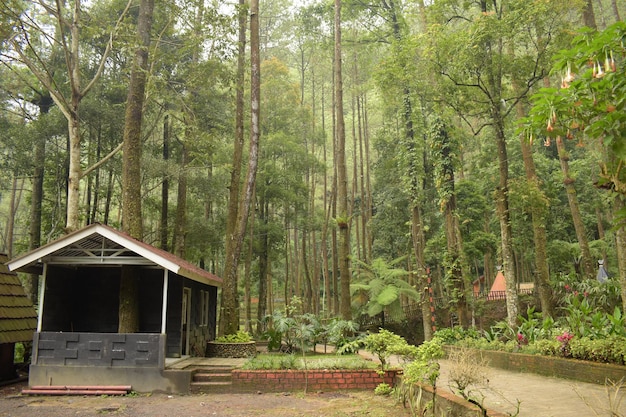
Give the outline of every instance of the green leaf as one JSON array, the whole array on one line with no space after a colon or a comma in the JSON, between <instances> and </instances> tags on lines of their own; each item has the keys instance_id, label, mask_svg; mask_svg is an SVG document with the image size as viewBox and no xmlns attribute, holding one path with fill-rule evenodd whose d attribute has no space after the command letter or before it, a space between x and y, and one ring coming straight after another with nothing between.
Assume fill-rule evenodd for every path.
<instances>
[{"instance_id":1,"label":"green leaf","mask_svg":"<svg viewBox=\"0 0 626 417\"><path fill-rule=\"evenodd\" d=\"M377 296L376 300L379 304L383 306L387 306L391 304L398 299L399 294L398 289L394 286L388 286L381 291Z\"/></svg>"}]
</instances>

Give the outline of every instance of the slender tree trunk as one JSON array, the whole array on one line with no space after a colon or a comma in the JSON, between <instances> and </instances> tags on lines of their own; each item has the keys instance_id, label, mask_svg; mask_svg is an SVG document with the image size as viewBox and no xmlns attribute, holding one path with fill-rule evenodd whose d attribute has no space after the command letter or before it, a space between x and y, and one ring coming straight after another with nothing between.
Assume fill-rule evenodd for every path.
<instances>
[{"instance_id":1,"label":"slender tree trunk","mask_svg":"<svg viewBox=\"0 0 626 417\"><path fill-rule=\"evenodd\" d=\"M236 230L234 230L233 249L225 264L230 266L225 272L222 294L222 311L220 327L223 334L233 334L238 330L238 308L237 279L239 258L247 225L247 220L256 179L258 160L260 133L260 65L259 34L259 0L252 0L250 10L251 90L251 122L250 147L247 174L239 211Z\"/></svg>"},{"instance_id":2,"label":"slender tree trunk","mask_svg":"<svg viewBox=\"0 0 626 417\"><path fill-rule=\"evenodd\" d=\"M187 167L189 156L189 151L186 142L181 142L181 157L177 191L177 203L173 237L172 240L173 251L176 256L184 258L185 252L187 229L187 192L188 178ZM186 136L190 137L191 133L187 133Z\"/></svg>"},{"instance_id":3,"label":"slender tree trunk","mask_svg":"<svg viewBox=\"0 0 626 417\"><path fill-rule=\"evenodd\" d=\"M267 233L263 233L259 240L259 270L258 299L257 320L261 324L266 315L267 307L267 293L270 261L269 250L269 237ZM259 202L259 206L260 210L259 215L259 219L262 224L263 230L267 230L269 222L269 204L264 197ZM260 335L265 329L260 325L257 329L257 334Z\"/></svg>"},{"instance_id":4,"label":"slender tree trunk","mask_svg":"<svg viewBox=\"0 0 626 417\"><path fill-rule=\"evenodd\" d=\"M341 0L335 0L334 4L335 14L334 22L335 32L335 86L336 106L335 104L337 148L335 163L337 167L337 190L338 212L336 217L339 231L339 267L341 283L341 314L344 320L350 320L352 316L351 308L350 285L351 272L350 267L350 224L347 185L347 179L345 132L343 105L342 60L341 33Z\"/></svg>"},{"instance_id":5,"label":"slender tree trunk","mask_svg":"<svg viewBox=\"0 0 626 417\"><path fill-rule=\"evenodd\" d=\"M583 10L583 24L588 27L593 29L597 29L597 25L596 23L593 2L593 0L586 0L586 2L585 6Z\"/></svg>"},{"instance_id":6,"label":"slender tree trunk","mask_svg":"<svg viewBox=\"0 0 626 417\"><path fill-rule=\"evenodd\" d=\"M592 279L595 275L595 268L593 260L592 260L585 228L580 211L576 190L574 184L575 180L569 175L569 155L566 150L561 137L560 136L555 139L562 171L564 178L564 185L568 199L573 223L576 233L581 253L581 273L585 279Z\"/></svg>"},{"instance_id":7,"label":"slender tree trunk","mask_svg":"<svg viewBox=\"0 0 626 417\"><path fill-rule=\"evenodd\" d=\"M616 22L621 20L619 9L617 4L617 0L611 0L611 5L612 11L614 15L615 19Z\"/></svg>"},{"instance_id":8,"label":"slender tree trunk","mask_svg":"<svg viewBox=\"0 0 626 417\"><path fill-rule=\"evenodd\" d=\"M169 227L168 221L169 211L169 175L166 171L164 174L161 190L161 208L160 231L160 248L167 251L169 247L168 245ZM162 152L163 160L167 165L169 162L170 130L169 115L166 114L163 122L163 148Z\"/></svg>"},{"instance_id":9,"label":"slender tree trunk","mask_svg":"<svg viewBox=\"0 0 626 417\"><path fill-rule=\"evenodd\" d=\"M550 283L546 246L547 240L546 234L545 213L546 207L539 207L536 203L530 207L532 223L536 270L534 279L538 291L543 317L555 317L553 293ZM523 137L520 137L521 147L527 181L530 186L538 191L541 190L540 183L536 173L531 146ZM521 115L519 111L517 115Z\"/></svg>"},{"instance_id":10,"label":"slender tree trunk","mask_svg":"<svg viewBox=\"0 0 626 417\"><path fill-rule=\"evenodd\" d=\"M252 218L249 225L248 240L248 245L245 264L244 280L245 324L245 331L252 334L253 330L252 323L252 308L251 285L252 262L254 249L253 247L254 243L254 221ZM258 335L265 330L262 324L264 322L257 319L257 325L256 330ZM254 209L250 215L254 216ZM257 318L259 316L257 308Z\"/></svg>"},{"instance_id":11,"label":"slender tree trunk","mask_svg":"<svg viewBox=\"0 0 626 417\"><path fill-rule=\"evenodd\" d=\"M626 227L622 223L617 229L615 233L616 247L616 252L618 264L619 276L619 281L621 289L622 311L626 311ZM618 213L626 207L626 198L621 194L616 194L614 201L613 212L617 215L614 217L619 217Z\"/></svg>"},{"instance_id":12,"label":"slender tree trunk","mask_svg":"<svg viewBox=\"0 0 626 417\"><path fill-rule=\"evenodd\" d=\"M503 271L505 275L506 289L507 322L513 328L517 320L519 308L519 300L517 288L517 278L516 267L513 248L511 223L509 207L508 188L508 159L506 147L506 140L499 111L495 109L493 118L496 123L495 127L499 166L499 183L496 190L496 207L500 224L502 253Z\"/></svg>"},{"instance_id":13,"label":"slender tree trunk","mask_svg":"<svg viewBox=\"0 0 626 417\"><path fill-rule=\"evenodd\" d=\"M462 249L462 244L456 209L454 166L453 156L456 152L449 137L445 126L442 121L436 120L433 124L434 133L432 137L432 145L438 152L437 158L439 159L438 192L444 206L444 215L447 250L447 273L453 286L454 297L459 321L461 326L465 328L469 327L471 319L468 307L469 289L470 285L464 274L464 263Z\"/></svg>"},{"instance_id":14,"label":"slender tree trunk","mask_svg":"<svg viewBox=\"0 0 626 417\"><path fill-rule=\"evenodd\" d=\"M33 172L31 202L29 233L29 250L33 250L41 246L41 238L42 206L44 193L43 189L45 168L46 150L46 137L38 137L35 143L33 167ZM25 289L28 296L33 303L38 303L39 274L28 274L25 284ZM42 95L39 101L40 117L40 121L45 120L48 116L49 109L52 101L49 95Z\"/></svg>"}]
</instances>

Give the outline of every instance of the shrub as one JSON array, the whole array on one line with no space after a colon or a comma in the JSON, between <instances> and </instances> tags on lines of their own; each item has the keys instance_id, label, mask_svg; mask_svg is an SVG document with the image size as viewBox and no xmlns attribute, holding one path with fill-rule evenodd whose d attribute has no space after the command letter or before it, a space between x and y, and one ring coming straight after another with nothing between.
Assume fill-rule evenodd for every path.
<instances>
[{"instance_id":1,"label":"shrub","mask_svg":"<svg viewBox=\"0 0 626 417\"><path fill-rule=\"evenodd\" d=\"M625 337L611 336L604 339L592 339L588 337L579 338L575 338L570 341L570 349L572 357L577 359L608 363L612 363L622 365L625 363L625 357L626 349L624 346L626 342Z\"/></svg>"},{"instance_id":2,"label":"shrub","mask_svg":"<svg viewBox=\"0 0 626 417\"><path fill-rule=\"evenodd\" d=\"M376 395L386 396L390 395L393 391L393 389L389 384L385 383L380 383L375 389L375 391L374 391Z\"/></svg>"},{"instance_id":3,"label":"shrub","mask_svg":"<svg viewBox=\"0 0 626 417\"><path fill-rule=\"evenodd\" d=\"M219 343L248 343L254 340L249 333L245 331L240 330L235 334L231 334L219 337L215 341Z\"/></svg>"}]
</instances>

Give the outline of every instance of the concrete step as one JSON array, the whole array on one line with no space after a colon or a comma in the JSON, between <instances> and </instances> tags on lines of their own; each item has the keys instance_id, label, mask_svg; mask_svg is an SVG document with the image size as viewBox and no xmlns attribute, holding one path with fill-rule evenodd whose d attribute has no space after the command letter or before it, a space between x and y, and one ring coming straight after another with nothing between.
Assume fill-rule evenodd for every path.
<instances>
[{"instance_id":1,"label":"concrete step","mask_svg":"<svg viewBox=\"0 0 626 417\"><path fill-rule=\"evenodd\" d=\"M232 381L195 381L191 383L190 388L191 393L228 393L232 391Z\"/></svg>"},{"instance_id":2,"label":"concrete step","mask_svg":"<svg viewBox=\"0 0 626 417\"><path fill-rule=\"evenodd\" d=\"M232 383L232 376L231 372L233 368L229 367L199 367L194 370L192 376L192 381L190 387L190 391L193 393L225 393L231 391Z\"/></svg>"},{"instance_id":3,"label":"concrete step","mask_svg":"<svg viewBox=\"0 0 626 417\"><path fill-rule=\"evenodd\" d=\"M197 372L193 374L192 380L195 382L202 382L223 381L231 381L232 377L231 373L213 373L201 372Z\"/></svg>"}]
</instances>

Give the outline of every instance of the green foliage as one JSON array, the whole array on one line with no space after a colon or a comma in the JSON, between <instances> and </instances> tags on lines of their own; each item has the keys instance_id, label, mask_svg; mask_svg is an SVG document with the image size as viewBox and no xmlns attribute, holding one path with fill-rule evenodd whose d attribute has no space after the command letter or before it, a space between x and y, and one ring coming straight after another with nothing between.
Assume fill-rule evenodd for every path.
<instances>
[{"instance_id":1,"label":"green foliage","mask_svg":"<svg viewBox=\"0 0 626 417\"><path fill-rule=\"evenodd\" d=\"M350 285L353 306L358 310L366 312L370 316L375 316L385 311L389 312L394 317L403 316L403 311L400 304L400 297L404 296L416 301L420 301L420 295L406 280L409 274L405 269L391 267L401 262L405 259L399 258L389 263L380 257L367 264L355 259L358 268L356 272L358 281Z\"/></svg>"},{"instance_id":2,"label":"green foliage","mask_svg":"<svg viewBox=\"0 0 626 417\"><path fill-rule=\"evenodd\" d=\"M268 349L272 350L279 349L284 353L293 353L297 350L304 352L314 346L319 336L323 331L322 327L315 315L308 313L301 313L302 307L302 300L298 297L293 297L288 305L286 306L285 311L275 311L273 315L267 318L269 322L269 330L264 333L264 337L268 340Z\"/></svg>"},{"instance_id":3,"label":"green foliage","mask_svg":"<svg viewBox=\"0 0 626 417\"><path fill-rule=\"evenodd\" d=\"M417 354L417 349L413 346L409 345L404 338L389 331L381 328L378 333L370 333L362 340L363 348L367 351L375 355L379 360L381 365L381 369L384 370L387 368L387 362L389 357L395 354L403 356L406 358L414 358Z\"/></svg>"},{"instance_id":4,"label":"green foliage","mask_svg":"<svg viewBox=\"0 0 626 417\"><path fill-rule=\"evenodd\" d=\"M338 318L333 318L332 320L322 326L319 336L322 341L327 341L333 345L338 352L343 346L355 340L358 329L358 324L353 321L349 321ZM341 351L344 353L355 353L344 350Z\"/></svg>"},{"instance_id":5,"label":"green foliage","mask_svg":"<svg viewBox=\"0 0 626 417\"><path fill-rule=\"evenodd\" d=\"M626 85L623 81L626 74L626 67L622 58L625 49L623 40L626 35L626 22L620 21L599 32L584 28L579 31L579 35L573 39L569 49L562 50L558 55L552 72L562 78L561 88L544 88L532 97L533 106L527 119L522 121L522 127L529 139L546 137L576 138L581 146L594 141L606 149L606 154L611 156L600 163L601 169L599 185L616 190L622 194L626 193L626 172L622 169L623 163L626 159L626 102Z\"/></svg>"},{"instance_id":6,"label":"green foliage","mask_svg":"<svg viewBox=\"0 0 626 417\"><path fill-rule=\"evenodd\" d=\"M231 334L222 336L217 338L215 342L222 343L247 343L253 341L252 336L247 332L242 330L238 330L236 334Z\"/></svg>"},{"instance_id":7,"label":"green foliage","mask_svg":"<svg viewBox=\"0 0 626 417\"><path fill-rule=\"evenodd\" d=\"M375 391L374 391L376 395L384 396L388 396L389 395L393 392L393 388L388 384L383 382L378 385L375 389Z\"/></svg>"},{"instance_id":8,"label":"green foliage","mask_svg":"<svg viewBox=\"0 0 626 417\"><path fill-rule=\"evenodd\" d=\"M357 355L337 355L333 354L321 355L306 355L306 367L302 358L292 354L285 355L283 354L269 353L271 354L262 354L250 359L243 365L243 369L252 370L285 370L290 369L299 370L306 369L310 370L321 369L375 369L377 365Z\"/></svg>"},{"instance_id":9,"label":"green foliage","mask_svg":"<svg viewBox=\"0 0 626 417\"><path fill-rule=\"evenodd\" d=\"M570 350L572 357L576 359L607 363L611 363L623 365L625 363L626 351L626 338L619 336L610 336L602 339L594 339L587 337L575 338L570 341Z\"/></svg>"},{"instance_id":10,"label":"green foliage","mask_svg":"<svg viewBox=\"0 0 626 417\"><path fill-rule=\"evenodd\" d=\"M457 326L450 328L443 328L439 329L435 332L434 336L442 340L443 344L453 344L459 341L467 338L476 339L480 338L481 336L479 332L476 329L472 328L465 329L459 326Z\"/></svg>"}]
</instances>

